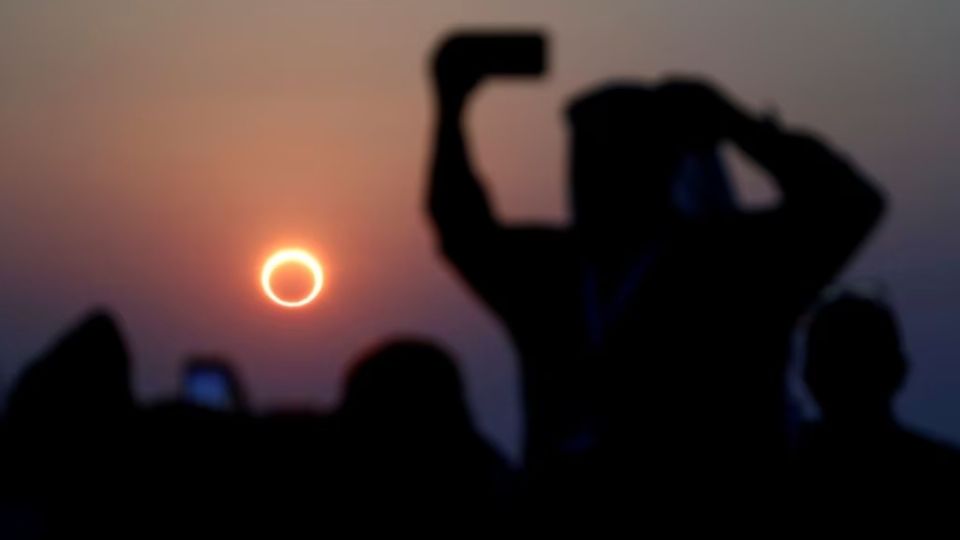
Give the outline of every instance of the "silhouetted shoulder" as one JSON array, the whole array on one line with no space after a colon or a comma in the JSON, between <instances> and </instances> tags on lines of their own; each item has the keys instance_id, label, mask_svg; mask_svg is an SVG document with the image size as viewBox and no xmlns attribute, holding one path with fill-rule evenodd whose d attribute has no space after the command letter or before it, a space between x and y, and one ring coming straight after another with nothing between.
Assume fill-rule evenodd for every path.
<instances>
[{"instance_id":1,"label":"silhouetted shoulder","mask_svg":"<svg viewBox=\"0 0 960 540\"><path fill-rule=\"evenodd\" d=\"M909 454L917 457L919 463L923 463L925 467L936 469L955 476L960 468L960 449L947 442L925 433L921 433L911 429L901 429L900 434L900 444Z\"/></svg>"}]
</instances>

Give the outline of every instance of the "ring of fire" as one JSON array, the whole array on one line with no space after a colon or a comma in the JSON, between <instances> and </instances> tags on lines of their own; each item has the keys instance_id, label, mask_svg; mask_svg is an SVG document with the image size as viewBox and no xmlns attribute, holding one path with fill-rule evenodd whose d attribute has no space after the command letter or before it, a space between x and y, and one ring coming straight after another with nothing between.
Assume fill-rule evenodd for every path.
<instances>
[{"instance_id":1,"label":"ring of fire","mask_svg":"<svg viewBox=\"0 0 960 540\"><path fill-rule=\"evenodd\" d=\"M261 285L267 297L278 305L288 308L295 308L305 306L316 298L323 286L324 280L323 271L318 261L307 251L300 249L283 249L270 256L264 264L261 274ZM271 283L271 279L275 270L285 264L299 264L305 267L313 276L313 285L308 294L297 300L286 300L278 296L273 290Z\"/></svg>"}]
</instances>

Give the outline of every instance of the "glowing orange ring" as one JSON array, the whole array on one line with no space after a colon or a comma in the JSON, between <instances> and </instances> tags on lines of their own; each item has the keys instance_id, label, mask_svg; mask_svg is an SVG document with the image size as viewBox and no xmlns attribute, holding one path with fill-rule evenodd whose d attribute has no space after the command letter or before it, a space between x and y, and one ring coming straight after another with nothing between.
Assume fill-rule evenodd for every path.
<instances>
[{"instance_id":1,"label":"glowing orange ring","mask_svg":"<svg viewBox=\"0 0 960 540\"><path fill-rule=\"evenodd\" d=\"M263 267L261 274L261 285L268 298L279 305L289 308L295 308L304 306L314 300L322 289L324 281L324 273L318 261L307 251L300 249L285 249L277 252L268 258ZM309 293L301 299L293 301L283 299L274 293L271 284L271 278L273 273L278 267L288 263L297 263L307 268L313 276L313 286Z\"/></svg>"}]
</instances>

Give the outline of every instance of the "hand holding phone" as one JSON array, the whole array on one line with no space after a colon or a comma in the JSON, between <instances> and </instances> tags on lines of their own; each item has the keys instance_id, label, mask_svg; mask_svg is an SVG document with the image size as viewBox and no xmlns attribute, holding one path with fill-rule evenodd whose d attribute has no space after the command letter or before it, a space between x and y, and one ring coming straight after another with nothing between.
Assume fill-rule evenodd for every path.
<instances>
[{"instance_id":1,"label":"hand holding phone","mask_svg":"<svg viewBox=\"0 0 960 540\"><path fill-rule=\"evenodd\" d=\"M462 100L484 77L492 75L512 76L525 75L541 75L545 70L545 39L542 33L529 31L517 32L465 32L454 34L441 44L434 59L434 77L441 100Z\"/></svg>"}]
</instances>

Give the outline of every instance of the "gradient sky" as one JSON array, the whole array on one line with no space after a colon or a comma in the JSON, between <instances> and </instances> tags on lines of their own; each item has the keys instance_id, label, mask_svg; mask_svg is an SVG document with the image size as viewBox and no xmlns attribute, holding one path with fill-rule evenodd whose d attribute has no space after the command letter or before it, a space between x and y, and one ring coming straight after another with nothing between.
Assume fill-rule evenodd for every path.
<instances>
[{"instance_id":1,"label":"gradient sky","mask_svg":"<svg viewBox=\"0 0 960 540\"><path fill-rule=\"evenodd\" d=\"M960 290L952 278L960 274L960 166L956 157L960 138L960 3L952 1L652 1L426 2L171 0L7 1L0 10L0 387L59 331L93 305L108 305L121 317L134 355L137 392L146 401L175 391L181 359L191 352L220 352L235 360L258 405L335 404L344 367L357 352L388 335L414 333L439 339L459 356L478 423L499 445L515 457L521 428L514 355L502 329L438 258L422 207L432 114L425 59L441 35L459 25L535 26L550 31L550 74L542 81L493 84L483 89L470 115L475 153L503 219L562 223L566 220L564 104L571 95L612 76L652 79L667 73L701 73L717 80L751 107L777 110L785 121L823 132L874 177L891 196L891 214L844 278L882 280L901 314L914 369L898 409L913 424L960 443L960 333L955 330ZM285 312L265 302L257 286L258 266L272 249L292 243L313 248L327 267L328 286L314 309ZM745 201L761 203L772 195L761 179L738 164Z\"/></svg>"}]
</instances>

